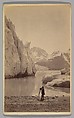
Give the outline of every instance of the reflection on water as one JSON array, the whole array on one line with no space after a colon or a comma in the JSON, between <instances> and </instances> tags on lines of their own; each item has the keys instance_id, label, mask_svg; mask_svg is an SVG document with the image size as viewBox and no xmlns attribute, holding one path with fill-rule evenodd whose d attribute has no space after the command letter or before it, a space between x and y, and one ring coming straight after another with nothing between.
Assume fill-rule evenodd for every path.
<instances>
[{"instance_id":1,"label":"reflection on water","mask_svg":"<svg viewBox=\"0 0 74 118\"><path fill-rule=\"evenodd\" d=\"M50 75L59 74L59 71L38 71L35 76L36 77L33 76L21 78L10 79L6 79L5 82L5 95L8 96L25 96L38 95L39 89L42 85L42 79L45 75L50 74ZM59 89L53 88L53 87L48 89L48 88L45 87L45 92L46 96L50 96L59 95L60 96L64 94L64 95L68 95L70 94L66 91L69 91L69 89L66 90L58 88Z\"/></svg>"},{"instance_id":2,"label":"reflection on water","mask_svg":"<svg viewBox=\"0 0 74 118\"><path fill-rule=\"evenodd\" d=\"M27 78L23 78L15 79L17 78L13 79L6 79L5 82L5 95L10 96L22 96L20 95L24 96L23 95L29 96L27 95L32 95L32 92L35 87L35 77L25 77Z\"/></svg>"}]
</instances>

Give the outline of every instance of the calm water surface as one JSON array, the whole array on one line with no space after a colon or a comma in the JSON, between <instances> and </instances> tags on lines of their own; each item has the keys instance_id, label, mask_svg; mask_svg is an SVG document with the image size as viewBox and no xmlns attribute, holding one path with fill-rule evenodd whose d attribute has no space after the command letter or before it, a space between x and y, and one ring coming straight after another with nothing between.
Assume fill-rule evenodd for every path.
<instances>
[{"instance_id":1,"label":"calm water surface","mask_svg":"<svg viewBox=\"0 0 74 118\"><path fill-rule=\"evenodd\" d=\"M52 75L60 74L59 71L38 71L35 76L36 77L33 76L21 78L10 79L6 79L5 82L5 95L8 96L29 96L36 95L34 96L38 95L39 89L40 88L42 84L42 80L44 76L49 74ZM48 96L52 96L59 95L57 96L65 95L69 95L68 91L70 90L68 89L59 88L55 88L51 87L53 88L50 87L49 89L45 87L45 95Z\"/></svg>"}]
</instances>

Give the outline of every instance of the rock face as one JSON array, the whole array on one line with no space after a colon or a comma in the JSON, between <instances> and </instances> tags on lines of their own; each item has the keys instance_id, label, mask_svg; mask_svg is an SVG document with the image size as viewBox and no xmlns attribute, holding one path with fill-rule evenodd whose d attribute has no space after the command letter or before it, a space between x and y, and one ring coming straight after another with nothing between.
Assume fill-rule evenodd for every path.
<instances>
[{"instance_id":1,"label":"rock face","mask_svg":"<svg viewBox=\"0 0 74 118\"><path fill-rule=\"evenodd\" d=\"M57 79L52 79L51 81L47 82L47 83L46 87L47 86L60 87L69 88L70 88L70 76L66 75L66 76L61 75L57 77L55 78Z\"/></svg>"},{"instance_id":2,"label":"rock face","mask_svg":"<svg viewBox=\"0 0 74 118\"><path fill-rule=\"evenodd\" d=\"M70 55L67 53L62 53L58 51L59 52L53 52L51 55L50 59L49 59L46 61L41 60L38 62L36 63L42 66L46 66L47 67L51 70L60 70L65 68L66 69L70 68Z\"/></svg>"},{"instance_id":3,"label":"rock face","mask_svg":"<svg viewBox=\"0 0 74 118\"><path fill-rule=\"evenodd\" d=\"M15 31L15 27L12 22L5 17L5 78L18 77L32 75L34 75L36 71L35 66L32 60L30 53L30 43L28 43L24 45L23 45L22 41L18 38Z\"/></svg>"}]
</instances>

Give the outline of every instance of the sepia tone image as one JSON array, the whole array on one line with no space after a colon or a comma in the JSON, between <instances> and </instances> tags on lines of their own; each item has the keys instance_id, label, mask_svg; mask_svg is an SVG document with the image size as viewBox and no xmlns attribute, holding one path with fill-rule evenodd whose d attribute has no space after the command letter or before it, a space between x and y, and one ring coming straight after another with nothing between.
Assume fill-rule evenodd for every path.
<instances>
[{"instance_id":1,"label":"sepia tone image","mask_svg":"<svg viewBox=\"0 0 74 118\"><path fill-rule=\"evenodd\" d=\"M70 114L71 112L71 6L68 2L68 4L4 4L3 9L3 63L3 96L3 102L4 114L13 114L11 115L18 114L32 114Z\"/></svg>"}]
</instances>

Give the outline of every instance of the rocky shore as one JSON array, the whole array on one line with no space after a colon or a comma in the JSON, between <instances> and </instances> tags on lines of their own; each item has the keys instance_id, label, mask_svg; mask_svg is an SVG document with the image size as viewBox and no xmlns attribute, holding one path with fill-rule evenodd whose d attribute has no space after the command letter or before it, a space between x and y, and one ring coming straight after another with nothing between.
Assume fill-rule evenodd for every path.
<instances>
[{"instance_id":1,"label":"rocky shore","mask_svg":"<svg viewBox=\"0 0 74 118\"><path fill-rule=\"evenodd\" d=\"M50 76L43 78L42 82L45 84L46 84L47 87L51 87L49 86L54 87L59 87L70 88L70 76L68 75L63 74L65 75L63 75L59 74L61 75L56 75Z\"/></svg>"},{"instance_id":2,"label":"rocky shore","mask_svg":"<svg viewBox=\"0 0 74 118\"><path fill-rule=\"evenodd\" d=\"M39 96L19 96L21 97L16 96L12 96L10 97L5 97L5 102L4 106L5 104L4 109L5 107L4 111L7 112L70 112L70 97L68 96L59 96L61 97L56 96L52 97L48 96L45 96L44 101L40 101L38 97Z\"/></svg>"}]
</instances>

